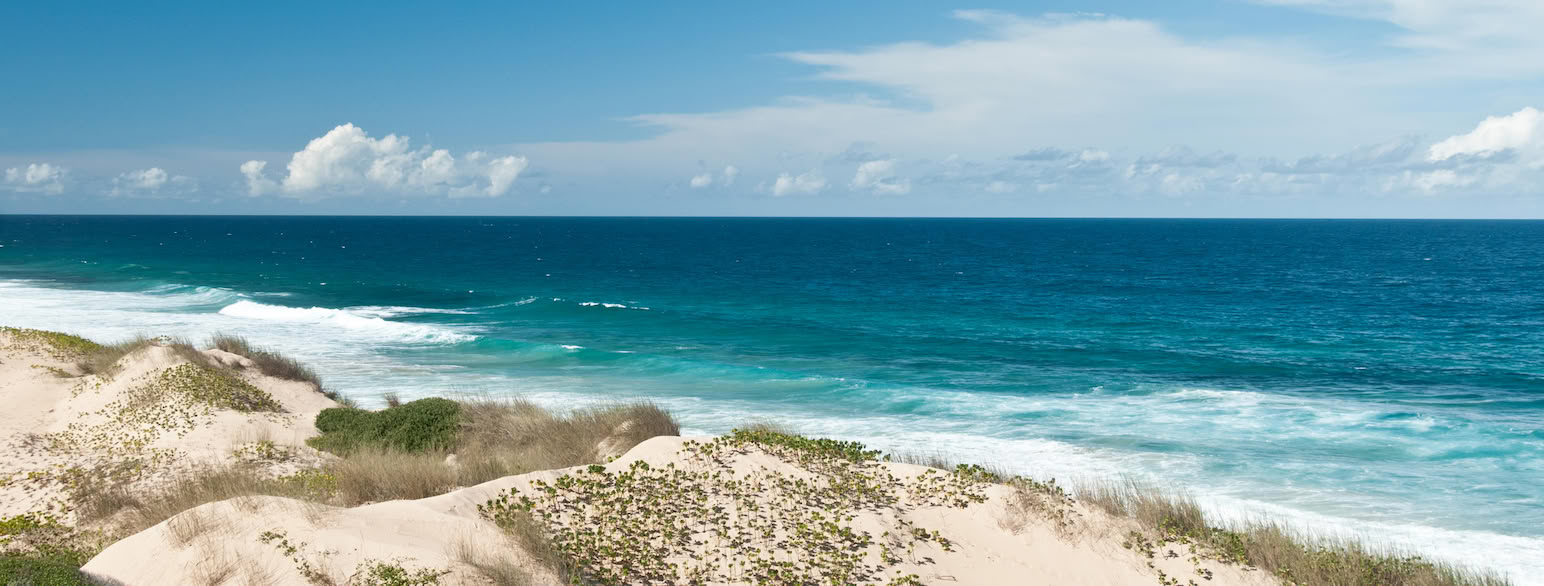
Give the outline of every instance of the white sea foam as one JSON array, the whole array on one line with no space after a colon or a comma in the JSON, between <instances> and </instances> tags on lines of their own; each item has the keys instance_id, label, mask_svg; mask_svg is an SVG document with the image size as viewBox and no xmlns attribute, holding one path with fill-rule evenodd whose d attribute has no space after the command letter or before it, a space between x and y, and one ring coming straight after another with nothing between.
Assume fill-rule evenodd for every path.
<instances>
[{"instance_id":1,"label":"white sea foam","mask_svg":"<svg viewBox=\"0 0 1544 586\"><path fill-rule=\"evenodd\" d=\"M0 280L0 325L67 331L100 341L116 341L139 335L169 335L201 342L216 331L242 335L258 345L273 348L309 364L322 373L329 386L344 392L372 393L382 386L383 374L405 378L392 381L396 387L413 386L424 370L389 359L378 351L384 347L422 347L475 339L474 332L449 326L401 323L325 308L299 308L255 303L234 292L217 288L174 286L159 287L149 292L98 291L55 287L41 281Z\"/></svg>"},{"instance_id":2,"label":"white sea foam","mask_svg":"<svg viewBox=\"0 0 1544 586\"><path fill-rule=\"evenodd\" d=\"M459 315L474 315L475 311L456 309L448 309L396 306L354 306L343 309L349 313L365 317L389 318L410 315L436 314Z\"/></svg>"},{"instance_id":3,"label":"white sea foam","mask_svg":"<svg viewBox=\"0 0 1544 586\"><path fill-rule=\"evenodd\" d=\"M611 309L630 309L647 311L650 308L646 307L629 306L625 304L604 302L598 302L589 301L585 302L580 302L579 305L586 307L599 307Z\"/></svg>"},{"instance_id":4,"label":"white sea foam","mask_svg":"<svg viewBox=\"0 0 1544 586\"><path fill-rule=\"evenodd\" d=\"M307 324L376 334L385 341L444 343L454 343L474 340L476 336L451 330L446 327L388 321L379 317L370 317L344 310L320 307L302 308L263 304L246 300L242 300L220 309L219 314L246 319Z\"/></svg>"}]
</instances>

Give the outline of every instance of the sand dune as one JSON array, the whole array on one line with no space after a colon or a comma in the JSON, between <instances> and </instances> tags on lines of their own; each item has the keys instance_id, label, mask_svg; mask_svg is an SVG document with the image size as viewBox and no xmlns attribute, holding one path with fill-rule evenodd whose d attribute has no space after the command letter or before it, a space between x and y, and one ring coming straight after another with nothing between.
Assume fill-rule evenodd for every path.
<instances>
[{"instance_id":1,"label":"sand dune","mask_svg":"<svg viewBox=\"0 0 1544 586\"><path fill-rule=\"evenodd\" d=\"M858 447L764 431L714 438L652 437L606 463L508 476L424 498L342 506L275 496L244 496L198 505L107 545L81 568L87 577L109 584L374 584L389 576L421 579L423 584L562 583L562 572L582 572L599 583L798 583L818 576L824 583L927 584L1275 584L1274 577L1179 543L1149 542L1136 522L1071 499L1051 485L1010 481L973 467L953 471L876 460ZM112 535L114 518L86 518L71 509L76 482L100 479L129 463L138 468L118 488L132 495L153 495L203 465L266 466L261 473L281 476L335 457L308 447L317 412L338 405L307 383L274 379L242 365L244 358L215 350L197 352L167 344L150 344L123 357L112 374L78 376L73 355L15 332L0 333L0 396L10 408L0 412L0 437L8 446L0 460L7 482L0 490L0 516L49 511L67 524L83 524ZM245 461L242 454L258 443L287 453L283 459ZM553 541L568 544L570 565L553 564ZM596 452L609 451L630 424L623 424Z\"/></svg>"}]
</instances>

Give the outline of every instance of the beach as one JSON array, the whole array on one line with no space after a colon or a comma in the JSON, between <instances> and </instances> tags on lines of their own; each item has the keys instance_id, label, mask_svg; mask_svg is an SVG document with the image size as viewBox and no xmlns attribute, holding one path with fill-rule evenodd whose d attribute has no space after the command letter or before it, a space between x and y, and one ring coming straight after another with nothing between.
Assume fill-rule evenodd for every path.
<instances>
[{"instance_id":1,"label":"beach","mask_svg":"<svg viewBox=\"0 0 1544 586\"><path fill-rule=\"evenodd\" d=\"M1226 584L1275 584L1275 578L1196 543L1148 539L1141 523L1074 501L1054 486L1003 478L984 469L962 466L952 470L878 460L854 444L813 442L781 431L750 428L722 438L652 435L642 428L676 429L668 420L619 418L577 451L593 464L500 477L465 487L452 480L423 487L430 497L377 500L349 492L365 475L346 466L374 459L375 498L403 495L402 479L432 467L453 477L480 456L463 442L455 453L416 460L372 455L317 450L328 411L347 411L292 366L281 379L274 356L227 340L202 350L170 339L149 339L114 348L59 333L9 328L0 333L0 390L10 406L0 424L8 449L0 465L6 479L0 513L7 521L6 551L89 556L80 570L85 578L111 584L313 583L392 584L399 578L438 584L553 584L576 568L542 561L543 549L514 537L510 525L537 517L566 544L595 525L617 545L581 549L586 578L601 583L800 583L814 579L883 584L966 583L1150 584L1167 576L1196 576ZM534 517L509 497L542 498L550 485L586 501ZM686 486L735 518L717 518L707 507L683 513L661 489ZM586 486L603 481L612 500L621 489L634 513L647 512L643 524L619 524L615 502L586 494ZM516 418L553 417L489 403L479 408ZM641 532L652 546L624 556L627 531ZM685 531L684 541L657 536L651 517L665 529ZM811 518L823 528L806 536Z\"/></svg>"}]
</instances>

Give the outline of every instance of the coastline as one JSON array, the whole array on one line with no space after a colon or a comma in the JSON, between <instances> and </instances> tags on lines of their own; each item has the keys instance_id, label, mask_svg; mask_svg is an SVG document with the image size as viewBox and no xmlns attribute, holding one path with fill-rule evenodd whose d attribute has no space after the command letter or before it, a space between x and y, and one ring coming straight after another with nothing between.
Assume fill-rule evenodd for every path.
<instances>
[{"instance_id":1,"label":"coastline","mask_svg":"<svg viewBox=\"0 0 1544 586\"><path fill-rule=\"evenodd\" d=\"M876 583L998 583L1025 575L1054 576L1057 583L1149 584L1183 576L1243 584L1278 584L1277 579L1244 561L1266 533L1237 533L1208 526L1198 509L1133 486L1072 498L1055 485L1004 476L973 466L899 464L852 443L809 440L779 428L750 428L717 438L679 438L667 433L675 423L643 423L646 419L611 420L585 439L574 466L421 488L418 500L391 500L392 489L346 503L333 496L298 491L276 496L277 487L337 472L361 456L317 450L337 444L316 440L334 429L319 413L351 411L321 393L302 367L290 366L287 380L270 375L285 364L279 356L241 345L244 355L168 339L142 340L114 348L56 333L7 329L2 387L10 400L26 406L4 422L9 441L30 441L29 458L7 460L8 491L23 490L28 499L7 498L3 517L30 521L51 531L123 538L117 543L75 544L94 554L83 566L86 574L130 584L191 580L194 572L255 576L251 559L286 560L295 572L338 577L380 571L442 576L449 583L490 583L478 556L497 558L499 567L519 569L538 584L573 568L536 564L531 543L511 542L510 523L541 509L510 507L502 496L541 497L536 481L589 483L640 474L636 461L657 469L721 466L736 482L695 478L694 489L715 495L757 477L789 492L841 478L843 491L791 492L786 499L763 502L776 534L823 510L802 508L812 498L844 498L854 481L877 501L835 506L845 520L820 539L865 534L864 544L914 526L924 531L906 543L910 555L862 546L858 557L834 566L790 549L769 557L810 572L870 570L847 579ZM178 491L214 463L254 456L247 473L279 483L203 503L183 500L141 531L119 535L125 515L149 523L141 512L157 493ZM116 514L86 514L70 507L95 502L71 488L126 461L137 462ZM391 463L463 471L491 462L464 443L450 455ZM470 403L457 407L552 423L596 415L553 416L528 405L476 407ZM576 526L545 517L547 532L574 544ZM147 568L137 560L170 552L183 563ZM169 400L180 418L136 421L132 416L164 412ZM1385 560L1399 571L1448 571L1440 567ZM589 569L627 567L638 560L601 558ZM705 518L689 517L672 524L708 533ZM705 551L673 549L682 560L701 559ZM72 480L40 473L48 469L77 470ZM461 546L467 541L502 544L489 550ZM419 535L416 528L437 524L447 529ZM349 555L316 557L315 551L352 551ZM1341 557L1347 550L1303 549ZM777 478L805 479L796 485L773 482ZM207 559L233 560L212 570ZM59 457L86 458L60 466ZM725 501L745 507L744 495ZM144 411L147 400L162 408ZM360 537L380 533L402 537Z\"/></svg>"}]
</instances>

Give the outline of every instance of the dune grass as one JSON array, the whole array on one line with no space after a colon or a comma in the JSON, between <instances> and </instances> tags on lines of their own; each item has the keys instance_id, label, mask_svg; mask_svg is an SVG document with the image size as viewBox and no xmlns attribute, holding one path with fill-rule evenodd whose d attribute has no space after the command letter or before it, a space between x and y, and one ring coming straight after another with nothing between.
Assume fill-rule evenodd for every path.
<instances>
[{"instance_id":1,"label":"dune grass","mask_svg":"<svg viewBox=\"0 0 1544 586\"><path fill-rule=\"evenodd\" d=\"M1282 579L1286 584L1316 585L1397 586L1502 586L1510 582L1494 573L1460 567L1385 548L1374 548L1355 540L1314 536L1270 521L1251 522L1237 527L1224 527L1214 522L1191 497L1144 484L1127 480L1086 486L1077 491L1082 501L1116 517L1130 518L1145 530L1144 534L1128 536L1127 545L1151 555L1171 543L1194 544L1221 561L1256 567Z\"/></svg>"},{"instance_id":2,"label":"dune grass","mask_svg":"<svg viewBox=\"0 0 1544 586\"><path fill-rule=\"evenodd\" d=\"M318 389L322 389L322 381L313 369L294 359L272 350L251 345L244 337L217 332L210 340L210 347L251 359L257 370L266 375L281 379L311 383Z\"/></svg>"},{"instance_id":3,"label":"dune grass","mask_svg":"<svg viewBox=\"0 0 1544 586\"><path fill-rule=\"evenodd\" d=\"M1304 586L1506 586L1511 582L1495 573L1426 559L1397 549L1378 548L1353 540L1318 536L1269 521L1259 521L1228 528L1215 521L1187 494L1129 480L1085 484L1070 491L1054 483L1010 475L999 470L991 472L999 481L1016 489L1007 504L1008 517L1000 521L1003 527L1016 531L1034 518L1048 523L1064 535L1073 536L1078 501L1118 519L1128 519L1142 530L1126 536L1124 545L1152 557L1171 544L1191 545L1220 562L1254 567L1279 578L1284 584ZM959 465L942 453L902 453L885 456L888 460L952 471Z\"/></svg>"},{"instance_id":4,"label":"dune grass","mask_svg":"<svg viewBox=\"0 0 1544 586\"><path fill-rule=\"evenodd\" d=\"M160 346L169 348L179 356L191 363L201 365L209 365L209 360L192 345L188 340L163 336L154 338L139 335L116 343L101 345L95 350L84 355L76 362L77 369L83 374L92 374L109 377L117 373L119 367L117 363L125 356L150 346Z\"/></svg>"},{"instance_id":5,"label":"dune grass","mask_svg":"<svg viewBox=\"0 0 1544 586\"><path fill-rule=\"evenodd\" d=\"M332 429L339 424L351 434L348 440L330 440L328 447L347 445L328 463L277 478L245 460L194 469L169 482L165 491L155 494L129 494L120 482L82 482L72 494L71 507L87 522L109 522L117 535L132 534L202 504L241 497L265 495L293 498L327 505L350 506L379 501L423 498L509 475L533 471L599 463L614 452L618 454L653 436L679 434L679 428L666 412L645 403L553 413L520 400L455 402L445 399L422 399L393 408L399 412L376 421L387 411L355 413L347 409L332 409L327 424L319 414L317 427Z\"/></svg>"}]
</instances>

